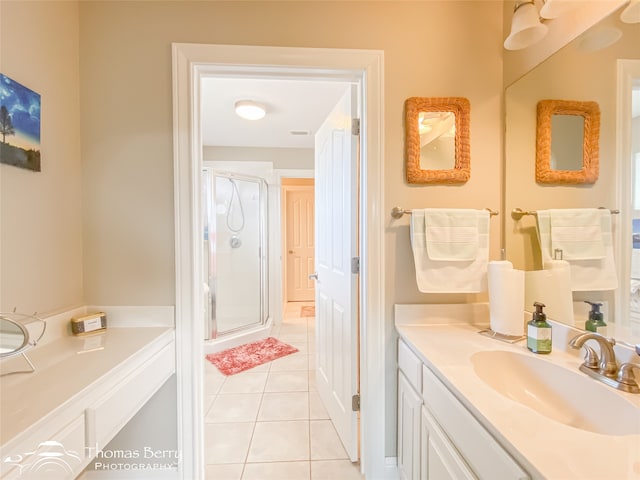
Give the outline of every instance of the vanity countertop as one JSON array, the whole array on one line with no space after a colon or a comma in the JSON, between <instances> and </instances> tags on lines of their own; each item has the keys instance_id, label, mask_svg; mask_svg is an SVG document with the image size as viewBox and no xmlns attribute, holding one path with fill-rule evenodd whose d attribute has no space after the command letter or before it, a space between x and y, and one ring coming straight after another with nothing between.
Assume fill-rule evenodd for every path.
<instances>
[{"instance_id":1,"label":"vanity countertop","mask_svg":"<svg viewBox=\"0 0 640 480\"><path fill-rule=\"evenodd\" d=\"M613 436L589 432L557 422L495 391L481 380L474 371L472 357L475 352L494 350L512 351L526 355L536 355L527 350L525 341L511 344L481 335L478 331L488 326L488 310L480 308L436 305L429 313L429 305L395 305L395 324L399 335L420 358L485 427L534 478L596 480L640 479L640 435ZM577 351L564 351L560 346L567 343L573 332L554 326L554 348L552 354L536 356L543 360L566 367L577 372L582 360ZM638 409L638 421L640 424L640 395L621 392L611 388L612 392L623 397Z\"/></svg>"},{"instance_id":2,"label":"vanity countertop","mask_svg":"<svg viewBox=\"0 0 640 480\"><path fill-rule=\"evenodd\" d=\"M174 341L174 329L165 327L139 327L123 328L111 327L102 333L82 337L66 336L25 352L36 368L34 373L9 373L28 369L28 364L20 355L3 360L0 364L0 394L1 398L0 419L0 445L5 445L29 428L44 422L57 411L72 403L80 396L88 394L98 397L107 393L110 384L127 375L133 364L140 364Z\"/></svg>"}]
</instances>

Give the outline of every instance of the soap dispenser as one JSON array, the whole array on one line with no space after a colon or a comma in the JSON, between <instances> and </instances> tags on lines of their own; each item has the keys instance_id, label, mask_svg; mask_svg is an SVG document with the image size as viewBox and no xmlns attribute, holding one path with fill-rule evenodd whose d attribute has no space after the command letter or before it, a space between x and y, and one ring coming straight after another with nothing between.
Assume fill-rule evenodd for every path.
<instances>
[{"instance_id":1,"label":"soap dispenser","mask_svg":"<svg viewBox=\"0 0 640 480\"><path fill-rule=\"evenodd\" d=\"M593 332L606 336L607 332L607 326L603 319L603 313L599 311L603 303L596 303L588 301L584 301L591 306L591 311L589 312L588 319L585 324L585 330Z\"/></svg>"},{"instance_id":2,"label":"soap dispenser","mask_svg":"<svg viewBox=\"0 0 640 480\"><path fill-rule=\"evenodd\" d=\"M533 314L532 320L528 322L527 331L527 348L535 353L542 354L547 354L551 352L552 348L552 331L551 326L546 319L546 315L543 311L545 305L539 302L534 302L535 311Z\"/></svg>"}]
</instances>

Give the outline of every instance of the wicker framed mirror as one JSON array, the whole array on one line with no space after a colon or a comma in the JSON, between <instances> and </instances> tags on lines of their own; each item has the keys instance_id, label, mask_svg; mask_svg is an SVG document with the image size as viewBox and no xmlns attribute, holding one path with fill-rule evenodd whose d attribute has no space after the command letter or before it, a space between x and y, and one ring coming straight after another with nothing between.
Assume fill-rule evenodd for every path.
<instances>
[{"instance_id":1,"label":"wicker framed mirror","mask_svg":"<svg viewBox=\"0 0 640 480\"><path fill-rule=\"evenodd\" d=\"M597 181L599 174L599 151L600 111L597 103L590 101L540 100L537 105L536 154L536 182L543 184L592 184Z\"/></svg>"},{"instance_id":2,"label":"wicker framed mirror","mask_svg":"<svg viewBox=\"0 0 640 480\"><path fill-rule=\"evenodd\" d=\"M407 182L413 184L456 184L465 183L470 177L470 138L469 134L470 116L470 103L466 98L456 97L410 97L405 102L405 153Z\"/></svg>"}]
</instances>

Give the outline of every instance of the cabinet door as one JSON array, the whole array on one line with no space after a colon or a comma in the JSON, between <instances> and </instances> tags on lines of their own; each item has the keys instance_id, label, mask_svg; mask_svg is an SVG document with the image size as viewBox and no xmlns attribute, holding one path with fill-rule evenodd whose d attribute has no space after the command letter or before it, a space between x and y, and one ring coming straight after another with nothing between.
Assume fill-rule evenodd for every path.
<instances>
[{"instance_id":1,"label":"cabinet door","mask_svg":"<svg viewBox=\"0 0 640 480\"><path fill-rule=\"evenodd\" d=\"M423 405L421 416L421 480L469 480L478 478L472 472L436 422Z\"/></svg>"},{"instance_id":2,"label":"cabinet door","mask_svg":"<svg viewBox=\"0 0 640 480\"><path fill-rule=\"evenodd\" d=\"M420 477L420 412L422 405L422 398L412 387L402 372L398 371L398 468L401 480L418 480Z\"/></svg>"}]
</instances>

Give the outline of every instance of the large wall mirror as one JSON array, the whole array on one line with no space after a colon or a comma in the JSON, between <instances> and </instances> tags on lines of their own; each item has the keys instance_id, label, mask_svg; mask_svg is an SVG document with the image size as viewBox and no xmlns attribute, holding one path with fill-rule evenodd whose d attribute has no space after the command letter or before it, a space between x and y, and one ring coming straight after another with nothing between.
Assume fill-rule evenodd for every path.
<instances>
[{"instance_id":1,"label":"large wall mirror","mask_svg":"<svg viewBox=\"0 0 640 480\"><path fill-rule=\"evenodd\" d=\"M470 105L466 98L411 97L405 101L405 137L406 173L408 183L419 184L457 184L466 182L470 176L470 141L469 137Z\"/></svg>"},{"instance_id":2,"label":"large wall mirror","mask_svg":"<svg viewBox=\"0 0 640 480\"><path fill-rule=\"evenodd\" d=\"M632 205L633 191L640 191L640 181L632 183L640 173L632 164L632 158L640 158L640 112L631 113L631 92L627 92L626 108L630 111L622 124L619 118L618 78L619 59L627 59L635 65L640 65L640 24L626 24L619 21L619 9L588 30L508 87L505 92L505 132L504 209L507 214L503 215L504 247L508 258L518 269L539 270L543 266L539 251L535 215L527 215L516 220L508 213L517 208L527 211L560 208L588 208L603 207L620 210L620 214L612 216L615 262L619 280L617 290L598 292L574 292L574 301L593 299L607 301L608 320L615 323L616 337L621 330L628 340L640 342L640 305L632 308L630 303L640 290L640 240L632 249L633 226L637 225L636 237L640 237L640 212ZM596 102L600 109L599 176L595 183L540 183L536 181L536 141L537 103L545 99L563 99L579 102ZM570 131L585 131L578 125L565 125L565 139L575 146L584 141L579 135L572 137ZM576 326L584 325L587 313L575 309L575 319L566 320ZM579 169L579 162L566 167L558 167L563 170ZM614 43L606 47L606 38L620 38ZM629 133L626 139L618 138L625 127ZM640 74L634 87L640 91Z\"/></svg>"}]
</instances>

